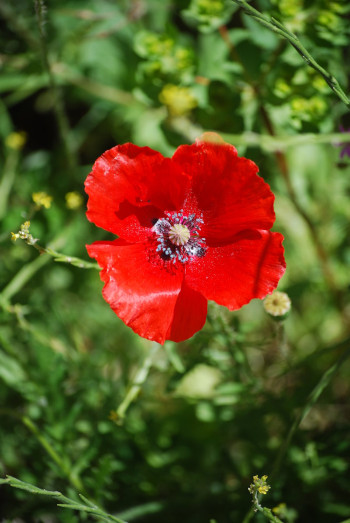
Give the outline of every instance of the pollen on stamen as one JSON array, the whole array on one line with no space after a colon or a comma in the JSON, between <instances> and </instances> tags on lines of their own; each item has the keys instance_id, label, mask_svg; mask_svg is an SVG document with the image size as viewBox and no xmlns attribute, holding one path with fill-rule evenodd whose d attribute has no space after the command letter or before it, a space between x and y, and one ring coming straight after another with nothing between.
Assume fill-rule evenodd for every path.
<instances>
[{"instance_id":1,"label":"pollen on stamen","mask_svg":"<svg viewBox=\"0 0 350 523\"><path fill-rule=\"evenodd\" d=\"M186 215L182 209L178 212L165 212L165 217L154 220L153 229L156 236L156 252L158 252L161 258L174 264L178 262L185 264L193 257L198 258L205 256L206 252L205 243L205 239L199 236L199 232L203 223L202 218L198 217L194 214Z\"/></svg>"},{"instance_id":2,"label":"pollen on stamen","mask_svg":"<svg viewBox=\"0 0 350 523\"><path fill-rule=\"evenodd\" d=\"M179 223L177 223L170 227L168 235L169 239L174 245L179 246L183 246L189 241L191 234L189 230L186 226Z\"/></svg>"}]
</instances>

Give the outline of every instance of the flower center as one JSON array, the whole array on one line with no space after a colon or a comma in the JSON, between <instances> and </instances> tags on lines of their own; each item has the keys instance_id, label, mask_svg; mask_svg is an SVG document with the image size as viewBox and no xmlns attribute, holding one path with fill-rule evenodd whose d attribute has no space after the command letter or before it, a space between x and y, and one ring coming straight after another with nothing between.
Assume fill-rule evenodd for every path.
<instances>
[{"instance_id":1,"label":"flower center","mask_svg":"<svg viewBox=\"0 0 350 523\"><path fill-rule=\"evenodd\" d=\"M186 226L176 223L171 227L170 228L168 234L169 239L173 244L177 246L184 245L189 241L191 234L189 230Z\"/></svg>"},{"instance_id":2,"label":"flower center","mask_svg":"<svg viewBox=\"0 0 350 523\"><path fill-rule=\"evenodd\" d=\"M188 262L191 257L202 257L206 254L205 243L205 239L199 236L199 232L203 222L202 218L197 218L195 214L186 215L182 211L171 213L166 211L165 217L158 220L154 225L153 230L157 237L157 241L158 245L156 250L164 260L168 260L174 263L178 260L182 263Z\"/></svg>"}]
</instances>

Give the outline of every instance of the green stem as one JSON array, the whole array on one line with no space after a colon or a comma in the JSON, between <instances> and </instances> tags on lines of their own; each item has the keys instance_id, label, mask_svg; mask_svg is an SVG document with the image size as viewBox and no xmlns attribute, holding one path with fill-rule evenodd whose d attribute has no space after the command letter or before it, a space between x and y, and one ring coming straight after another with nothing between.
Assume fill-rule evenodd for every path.
<instances>
[{"instance_id":1,"label":"green stem","mask_svg":"<svg viewBox=\"0 0 350 523\"><path fill-rule=\"evenodd\" d=\"M126 412L132 402L136 399L139 394L141 390L142 386L146 380L153 363L154 357L158 350L160 346L158 343L154 342L151 346L149 353L145 359L141 367L138 371L126 395L119 406L116 411L117 419L116 418L117 423L122 423L125 417Z\"/></svg>"},{"instance_id":2,"label":"green stem","mask_svg":"<svg viewBox=\"0 0 350 523\"><path fill-rule=\"evenodd\" d=\"M42 435L37 427L27 416L22 416L21 420L26 427L33 433L42 446L46 451L55 463L56 463L72 485L77 491L78 491L84 494L85 490L79 477L72 475L70 471L71 469L70 465L67 465L61 457L55 450L46 438Z\"/></svg>"},{"instance_id":3,"label":"green stem","mask_svg":"<svg viewBox=\"0 0 350 523\"><path fill-rule=\"evenodd\" d=\"M68 263L79 268L92 269L100 270L98 265L95 263L89 262L76 257L68 256L57 251L50 247L43 247L33 240L28 243L42 255L31 262L22 267L0 294L0 304L4 307L8 307L10 299L29 281L36 272L52 258L58 262ZM52 245L55 246L60 246L65 239L68 232L67 230L63 236L62 234L57 238L55 239Z\"/></svg>"},{"instance_id":4,"label":"green stem","mask_svg":"<svg viewBox=\"0 0 350 523\"><path fill-rule=\"evenodd\" d=\"M278 472L280 468L283 459L294 435L299 426L330 382L335 374L350 355L350 346L331 367L325 371L321 378L310 394L304 407L295 418L293 423L291 426L286 438L281 447L274 464L269 478L271 482Z\"/></svg>"},{"instance_id":5,"label":"green stem","mask_svg":"<svg viewBox=\"0 0 350 523\"><path fill-rule=\"evenodd\" d=\"M335 146L350 143L350 133L329 133L325 134L303 133L295 135L277 135L263 134L252 132L245 132L238 134L224 133L220 132L220 136L227 142L232 144L237 147L246 146L257 147L268 152L274 152L288 149L294 147L310 144L327 144ZM199 136L207 131L197 125L195 125L186 118L176 118L171 123L171 127L190 141L194 141Z\"/></svg>"},{"instance_id":6,"label":"green stem","mask_svg":"<svg viewBox=\"0 0 350 523\"><path fill-rule=\"evenodd\" d=\"M22 416L8 409L0 409L0 415L5 415L13 417L22 422L33 434L55 463L56 463L62 472L68 479L72 486L80 492L84 492L85 490L81 482L80 478L70 473L71 468L59 455L31 419L26 416Z\"/></svg>"},{"instance_id":7,"label":"green stem","mask_svg":"<svg viewBox=\"0 0 350 523\"><path fill-rule=\"evenodd\" d=\"M22 267L18 272L8 284L2 291L0 295L0 302L3 306L7 304L10 300L32 277L38 270L50 260L50 256L42 256L35 259L31 262Z\"/></svg>"},{"instance_id":8,"label":"green stem","mask_svg":"<svg viewBox=\"0 0 350 523\"><path fill-rule=\"evenodd\" d=\"M6 159L5 164L3 168L3 176L0 185L0 221L5 216L7 209L8 200L15 178L19 155L19 151L14 149L9 149L8 155Z\"/></svg>"},{"instance_id":9,"label":"green stem","mask_svg":"<svg viewBox=\"0 0 350 523\"><path fill-rule=\"evenodd\" d=\"M332 75L316 62L316 61L302 44L298 38L277 20L273 18L268 19L258 11L252 7L244 0L232 0L237 4L242 7L244 11L262 25L267 28L288 40L308 65L314 69L322 76L329 86L344 104L350 109L350 100L341 88L336 78Z\"/></svg>"},{"instance_id":10,"label":"green stem","mask_svg":"<svg viewBox=\"0 0 350 523\"><path fill-rule=\"evenodd\" d=\"M317 384L308 396L305 406L295 418L290 428L286 438L281 447L272 468L272 471L269 475L269 480L271 483L278 473L283 459L286 453L294 435L300 424L312 408L335 374L350 355L350 341L348 340L348 348L330 368L326 370ZM249 523L254 515L254 508L251 508L247 513L242 523ZM269 517L267 513L270 509L263 508L265 517ZM270 518L270 521L279 521L278 518L274 520ZM271 514L272 517L277 518L272 513Z\"/></svg>"},{"instance_id":11,"label":"green stem","mask_svg":"<svg viewBox=\"0 0 350 523\"><path fill-rule=\"evenodd\" d=\"M105 521L108 523L127 523L114 515L108 514L94 503L89 500L83 495L79 494L81 501L69 498L65 496L59 491L51 491L44 489L42 489L13 477L7 475L6 479L0 479L0 484L7 484L13 488L17 488L30 493L50 497L59 501L58 506L63 508L67 508L90 514L99 521Z\"/></svg>"},{"instance_id":12,"label":"green stem","mask_svg":"<svg viewBox=\"0 0 350 523\"><path fill-rule=\"evenodd\" d=\"M278 517L273 514L271 509L264 507L260 507L262 508L258 509L267 519L273 523L283 523Z\"/></svg>"},{"instance_id":13,"label":"green stem","mask_svg":"<svg viewBox=\"0 0 350 523\"><path fill-rule=\"evenodd\" d=\"M59 262L67 263L80 268L100 270L100 268L97 263L89 262L76 257L69 256L58 252L48 247L47 248L38 246L38 250L43 253L47 254L54 258L54 261Z\"/></svg>"},{"instance_id":14,"label":"green stem","mask_svg":"<svg viewBox=\"0 0 350 523\"><path fill-rule=\"evenodd\" d=\"M44 69L46 70L49 79L49 83L54 99L54 110L60 136L65 152L68 164L70 168L75 168L77 165L77 160L72 145L72 138L70 134L69 125L64 106L61 92L57 87L49 60L46 39L44 29L46 8L43 0L34 0L36 15L39 32L41 50Z\"/></svg>"}]
</instances>

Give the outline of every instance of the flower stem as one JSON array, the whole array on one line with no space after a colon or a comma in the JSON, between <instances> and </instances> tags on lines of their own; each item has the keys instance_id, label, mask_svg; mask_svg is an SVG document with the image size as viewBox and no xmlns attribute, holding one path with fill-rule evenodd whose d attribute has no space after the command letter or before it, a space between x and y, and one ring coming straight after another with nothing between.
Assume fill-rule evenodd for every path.
<instances>
[{"instance_id":1,"label":"flower stem","mask_svg":"<svg viewBox=\"0 0 350 523\"><path fill-rule=\"evenodd\" d=\"M32 262L28 263L19 270L13 278L8 284L2 291L0 295L0 304L4 305L9 302L12 297L27 283L38 270L50 260L49 256L43 256L35 258Z\"/></svg>"},{"instance_id":2,"label":"flower stem","mask_svg":"<svg viewBox=\"0 0 350 523\"><path fill-rule=\"evenodd\" d=\"M76 155L72 146L72 142L68 120L65 110L60 90L57 87L48 56L48 52L45 33L44 29L46 8L43 0L34 0L40 43L43 65L48 75L50 88L54 98L54 111L60 136L65 152L68 164L70 168L75 168L77 165Z\"/></svg>"},{"instance_id":3,"label":"flower stem","mask_svg":"<svg viewBox=\"0 0 350 523\"><path fill-rule=\"evenodd\" d=\"M26 427L31 431L52 459L59 467L74 488L81 493L86 492L79 477L71 473L71 467L62 459L49 442L40 432L38 428L27 416L22 416L21 420Z\"/></svg>"},{"instance_id":4,"label":"flower stem","mask_svg":"<svg viewBox=\"0 0 350 523\"><path fill-rule=\"evenodd\" d=\"M19 415L8 409L0 409L0 415L5 415L13 417L22 422L33 434L52 459L58 466L64 475L69 481L72 486L81 493L85 493L85 490L79 477L71 473L71 468L70 464L65 461L55 450L50 443L31 419L26 416Z\"/></svg>"},{"instance_id":5,"label":"flower stem","mask_svg":"<svg viewBox=\"0 0 350 523\"><path fill-rule=\"evenodd\" d=\"M132 402L136 399L139 394L141 390L142 386L146 380L153 363L154 358L157 352L161 346L157 343L153 342L150 349L149 353L145 359L141 367L138 371L126 395L119 406L116 411L116 421L118 424L122 424L125 417L126 412Z\"/></svg>"},{"instance_id":6,"label":"flower stem","mask_svg":"<svg viewBox=\"0 0 350 523\"><path fill-rule=\"evenodd\" d=\"M341 88L335 77L326 71L323 67L319 65L302 44L295 34L291 32L282 24L274 18L267 18L251 6L244 0L232 0L237 4L242 7L245 13L249 15L262 25L286 39L295 49L309 66L316 70L324 79L329 86L342 102L350 109L350 100Z\"/></svg>"},{"instance_id":7,"label":"flower stem","mask_svg":"<svg viewBox=\"0 0 350 523\"><path fill-rule=\"evenodd\" d=\"M7 209L8 200L15 178L19 155L19 151L14 149L10 149L3 168L3 176L0 185L0 221L5 216Z\"/></svg>"},{"instance_id":8,"label":"flower stem","mask_svg":"<svg viewBox=\"0 0 350 523\"><path fill-rule=\"evenodd\" d=\"M331 380L335 374L350 355L350 341L347 349L331 367L324 372L321 378L309 395L303 409L299 413L295 418L291 426L286 438L281 447L274 463L270 476L271 481L278 472L282 461L293 437L300 424L309 412L327 386L328 386Z\"/></svg>"}]
</instances>

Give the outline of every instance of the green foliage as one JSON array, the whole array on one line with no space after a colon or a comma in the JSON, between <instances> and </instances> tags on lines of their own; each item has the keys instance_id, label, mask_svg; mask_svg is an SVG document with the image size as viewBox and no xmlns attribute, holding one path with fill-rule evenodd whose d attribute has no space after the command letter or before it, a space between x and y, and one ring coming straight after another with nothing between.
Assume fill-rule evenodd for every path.
<instances>
[{"instance_id":1,"label":"green foliage","mask_svg":"<svg viewBox=\"0 0 350 523\"><path fill-rule=\"evenodd\" d=\"M349 302L349 230L350 158L339 153L350 141L349 133L339 133L339 125L350 129L350 120L346 103L349 72L347 49L350 43L347 2L305 1L252 1L253 14L242 1L214 0L87 1L82 4L69 0L34 3L23 1L0 3L4 29L1 35L0 80L0 223L0 476L0 521L89 521L92 516L115 521L217 523L272 520L328 523L349 520ZM280 287L292 300L292 311L286 320L274 323L258 300L233 313L211 303L205 328L187 342L156 347L139 338L118 319L103 300L98 273L86 255L85 244L112 237L86 221L83 183L95 159L114 144L132 141L171 155L179 143L188 143L207 130L214 130L259 165L260 173L275 193L276 229L283 233L288 268ZM248 489L253 476L269 474L271 489L264 498L263 510L253 515ZM71 509L58 508L52 498ZM237 4L245 5L248 15Z\"/></svg>"}]
</instances>

